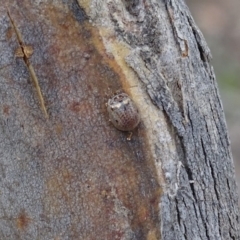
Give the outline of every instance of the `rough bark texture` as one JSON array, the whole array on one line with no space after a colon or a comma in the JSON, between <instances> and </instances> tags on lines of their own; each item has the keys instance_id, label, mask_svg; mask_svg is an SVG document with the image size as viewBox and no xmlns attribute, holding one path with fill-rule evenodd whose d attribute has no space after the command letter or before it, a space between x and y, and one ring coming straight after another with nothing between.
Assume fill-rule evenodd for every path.
<instances>
[{"instance_id":1,"label":"rough bark texture","mask_svg":"<svg viewBox=\"0 0 240 240\"><path fill-rule=\"evenodd\" d=\"M175 240L240 239L238 200L233 166L225 120L213 70L210 64L210 51L183 1L179 0L106 0L33 1L24 0L20 1L7 1L0 9L1 52L0 65L0 96L2 113L0 117L0 239L120 239ZM130 95L139 108L142 119L140 126L134 133L131 141L127 141L127 135L117 130L109 123L105 103L112 93L122 88Z\"/></svg>"}]
</instances>

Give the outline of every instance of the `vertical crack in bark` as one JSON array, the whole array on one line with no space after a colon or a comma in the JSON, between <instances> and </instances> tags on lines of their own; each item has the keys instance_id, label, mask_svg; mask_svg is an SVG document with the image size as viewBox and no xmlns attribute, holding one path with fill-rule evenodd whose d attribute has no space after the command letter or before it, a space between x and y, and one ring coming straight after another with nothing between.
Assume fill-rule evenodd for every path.
<instances>
[{"instance_id":1,"label":"vertical crack in bark","mask_svg":"<svg viewBox=\"0 0 240 240\"><path fill-rule=\"evenodd\" d=\"M193 182L193 174L191 170L188 166L185 166L186 172L188 176L189 181L191 181L192 180ZM193 188L193 184L190 184L190 189L191 187L192 194L196 202L197 198L194 187Z\"/></svg>"},{"instance_id":2,"label":"vertical crack in bark","mask_svg":"<svg viewBox=\"0 0 240 240\"><path fill-rule=\"evenodd\" d=\"M188 228L187 228L186 224L183 223L184 231L184 232L185 239L189 239L188 238L189 233L187 232ZM185 208L187 208L187 204L184 197L183 198L182 202L183 202Z\"/></svg>"},{"instance_id":3,"label":"vertical crack in bark","mask_svg":"<svg viewBox=\"0 0 240 240\"><path fill-rule=\"evenodd\" d=\"M178 225L181 226L181 218L179 208L178 209L179 204L177 198L175 198L176 205L177 215Z\"/></svg>"},{"instance_id":4,"label":"vertical crack in bark","mask_svg":"<svg viewBox=\"0 0 240 240\"><path fill-rule=\"evenodd\" d=\"M39 82L34 69L29 60L30 55L28 55L28 48L24 43L21 36L20 31L18 30L14 21L10 14L9 10L8 9L7 13L14 30L15 33L17 37L18 42L20 46L21 56L22 57L24 62L26 65L32 79L34 85L37 92L38 97L41 108L46 118L48 119L49 117L46 107L44 99L42 93L39 83Z\"/></svg>"},{"instance_id":5,"label":"vertical crack in bark","mask_svg":"<svg viewBox=\"0 0 240 240\"><path fill-rule=\"evenodd\" d=\"M200 57L203 62L209 62L212 57L209 50L207 52L206 48L207 47L202 44L202 40L203 36L200 36L199 30L197 29L195 24L194 24L192 19L188 16L187 15L187 20L189 24L190 28L191 27L194 37L196 41L197 46L199 51Z\"/></svg>"}]
</instances>

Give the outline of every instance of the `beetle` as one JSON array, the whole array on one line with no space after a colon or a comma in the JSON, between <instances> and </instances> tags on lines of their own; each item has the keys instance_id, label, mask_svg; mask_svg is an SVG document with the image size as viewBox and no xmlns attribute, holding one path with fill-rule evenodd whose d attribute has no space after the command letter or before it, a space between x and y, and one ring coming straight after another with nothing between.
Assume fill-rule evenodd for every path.
<instances>
[{"instance_id":1,"label":"beetle","mask_svg":"<svg viewBox=\"0 0 240 240\"><path fill-rule=\"evenodd\" d=\"M107 112L108 110L110 120L115 127L120 130L130 132L134 130L138 125L140 121L140 115L138 110L135 104L131 98L125 93L118 93L109 99L107 103ZM131 138L132 133L131 132L128 138L129 141Z\"/></svg>"}]
</instances>

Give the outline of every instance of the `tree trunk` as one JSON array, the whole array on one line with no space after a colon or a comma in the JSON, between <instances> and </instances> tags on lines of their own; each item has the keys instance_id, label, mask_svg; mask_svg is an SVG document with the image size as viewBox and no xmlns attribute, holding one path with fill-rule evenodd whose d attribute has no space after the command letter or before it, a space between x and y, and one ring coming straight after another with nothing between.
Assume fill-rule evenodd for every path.
<instances>
[{"instance_id":1,"label":"tree trunk","mask_svg":"<svg viewBox=\"0 0 240 240\"><path fill-rule=\"evenodd\" d=\"M115 239L137 240L220 239L240 239L238 200L232 158L223 110L210 60L211 54L200 31L195 24L183 0L90 0L46 1L8 0L0 8L1 51L0 66L0 97L1 101L0 130L0 238L9 240L58 239L110 240ZM128 133L117 130L108 120L108 113L105 104L117 89L125 91L137 105L141 116L140 125L133 132L131 140L127 140Z\"/></svg>"}]
</instances>

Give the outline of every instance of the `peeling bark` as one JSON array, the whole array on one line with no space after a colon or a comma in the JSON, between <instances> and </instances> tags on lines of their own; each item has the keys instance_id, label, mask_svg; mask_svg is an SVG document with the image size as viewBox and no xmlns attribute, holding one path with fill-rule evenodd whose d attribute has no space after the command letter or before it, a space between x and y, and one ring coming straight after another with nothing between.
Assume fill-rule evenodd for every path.
<instances>
[{"instance_id":1,"label":"peeling bark","mask_svg":"<svg viewBox=\"0 0 240 240\"><path fill-rule=\"evenodd\" d=\"M210 63L211 54L201 33L195 24L188 9L182 0L149 0L108 0L30 1L7 1L0 8L1 53L0 64L0 94L1 104L0 131L0 239L137 239L189 240L196 239L240 239L238 200L233 165L225 119L213 69ZM108 121L108 115L105 103L119 88L127 92L138 106L141 116L140 126L133 133L131 141L127 141L127 134L116 129Z\"/></svg>"}]
</instances>

